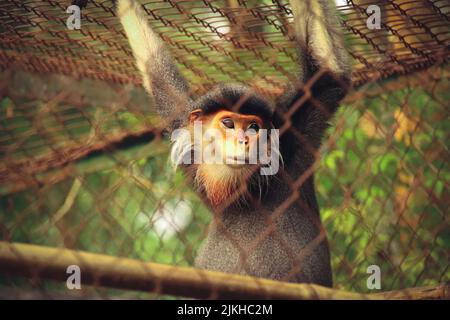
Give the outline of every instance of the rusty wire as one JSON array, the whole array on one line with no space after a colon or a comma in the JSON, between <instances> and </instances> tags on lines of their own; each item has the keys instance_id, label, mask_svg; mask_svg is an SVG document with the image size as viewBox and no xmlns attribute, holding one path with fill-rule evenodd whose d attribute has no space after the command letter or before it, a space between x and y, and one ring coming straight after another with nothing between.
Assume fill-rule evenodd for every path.
<instances>
[{"instance_id":1,"label":"rusty wire","mask_svg":"<svg viewBox=\"0 0 450 320\"><path fill-rule=\"evenodd\" d=\"M183 183L166 195L160 192L161 176L152 171L149 178L141 167L136 169L136 160L122 155L122 147L152 141L151 146L141 152L154 158L168 151L160 145L160 129L151 118L145 93L140 89L141 81L121 26L113 11L111 1L90 1L82 11L82 28L69 31L66 26L68 1L0 1L0 93L3 100L0 129L0 178L2 210L16 211L14 222L2 217L0 224L2 240L26 239L31 243L35 234L41 236L50 229L67 248L84 247L77 240L95 216L78 217L74 226L64 219L65 205L72 206L71 191L79 193L79 182L94 201L87 210L98 212L103 218L106 232L113 237L123 216L110 214L110 204L123 209L128 205L116 193L120 192L141 198L140 210L151 212L143 216L138 212L135 219L148 219L151 226L163 206L174 198L179 199L175 207L187 197L194 213L201 205L183 192ZM365 253L380 256L393 272L390 289L441 282L449 279L448 260L440 235L448 231L448 153L447 135L433 126L433 121L448 124L448 62L450 39L450 5L444 1L417 1L386 0L381 3L384 14L380 30L369 30L365 23L368 17L365 9L371 1L349 1L339 8L353 67L352 80L356 89L347 99L345 106L352 105L337 116L335 129L324 144L330 156L322 160L318 154L315 166L332 186L318 187L319 200L326 204L323 217L333 255L333 265L337 280L347 281L341 288L361 290L361 275L355 272L372 259L364 259L360 253L352 253L352 244L362 239L368 244ZM182 71L191 82L193 92L201 94L219 82L235 81L244 82L269 95L277 96L289 81L295 79L296 54L291 31L292 13L285 0L256 6L250 1L238 1L239 7L230 6L228 1L145 1L144 5L151 24L170 48ZM143 255L138 258L159 260L177 265L182 255L189 265L206 228L199 223L194 239L186 230L175 233L184 254L161 254L165 241L160 234L157 238L162 247L153 255ZM56 211L48 196L54 186L61 186L65 201L61 207L56 206L57 219L45 218L46 229L37 228L28 234L22 225L30 215ZM383 160L380 149L370 151L381 142L385 143L384 151L399 158L397 176L383 176L375 171ZM141 226L134 235L127 230L115 242L119 248L114 254L127 256L136 252L128 246L148 228ZM376 204L356 200L359 188L366 185L373 191L382 185L393 194L375 198ZM416 89L422 91L437 112L430 117L413 109ZM412 244L423 246L423 270L412 270L410 258L405 248ZM331 167L326 165L332 155L353 160L358 174L353 181L347 181L344 163L337 161ZM104 191L91 187L92 173L101 170L115 170L120 173L113 182L107 182L107 175L101 177ZM362 230L348 230L348 239L339 239L344 231L335 229L342 216L353 219ZM97 157L109 158L113 162L101 168L92 168L83 161ZM344 134L354 137L343 148L352 158L336 153L339 136ZM372 142L362 151L357 137L360 129ZM251 250L273 230L269 227L245 250ZM362 216L357 210L366 211L372 204L378 210L373 217ZM407 158L416 152L423 164L415 168ZM345 117L359 118L359 126L347 128ZM425 146L417 144L413 139L426 132L428 141ZM302 184L306 177L286 177L294 187ZM395 230L379 236L375 230L387 225ZM103 253L111 249L104 242L94 249ZM430 216L443 222L427 226L426 221ZM406 274L411 271L417 276L413 284ZM164 162L152 160L164 173ZM135 116L134 126L122 120ZM397 239L399 230L406 230L401 240ZM276 214L283 214L285 207L279 207ZM289 244L283 242L282 247L289 252ZM364 164L374 161L375 169ZM423 176L430 171L433 179ZM411 206L419 212L409 212Z\"/></svg>"}]
</instances>

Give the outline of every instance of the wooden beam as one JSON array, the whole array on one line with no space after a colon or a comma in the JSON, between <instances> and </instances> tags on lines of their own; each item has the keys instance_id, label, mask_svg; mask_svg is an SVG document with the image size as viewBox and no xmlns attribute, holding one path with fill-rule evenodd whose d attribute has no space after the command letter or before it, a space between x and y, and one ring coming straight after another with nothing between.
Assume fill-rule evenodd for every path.
<instances>
[{"instance_id":1,"label":"wooden beam","mask_svg":"<svg viewBox=\"0 0 450 320\"><path fill-rule=\"evenodd\" d=\"M160 264L60 248L55 248L26 244L4 242L0 241L0 272L39 279L49 279L61 281L66 281L68 275L66 271L69 265L78 265L81 270L81 279L82 285L91 285L121 289L135 290L202 299L338 299L440 299L449 298L449 284L442 285L435 287L417 288L377 294L361 294L332 289L316 285L304 284L296 284L252 277L204 270L188 267L183 267Z\"/></svg>"}]
</instances>

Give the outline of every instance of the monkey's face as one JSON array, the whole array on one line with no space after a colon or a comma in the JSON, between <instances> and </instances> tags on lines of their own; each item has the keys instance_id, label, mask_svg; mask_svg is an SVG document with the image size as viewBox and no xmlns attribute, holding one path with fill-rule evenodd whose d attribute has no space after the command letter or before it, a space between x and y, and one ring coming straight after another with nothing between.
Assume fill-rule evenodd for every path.
<instances>
[{"instance_id":1,"label":"monkey's face","mask_svg":"<svg viewBox=\"0 0 450 320\"><path fill-rule=\"evenodd\" d=\"M209 115L204 116L197 114L198 110L194 110L190 118L191 126L201 123L202 129L202 148L203 164L212 164L226 166L220 170L225 172L229 169L241 169L245 166L258 165L258 144L264 124L261 118L255 115L246 115L233 112L226 110L221 110Z\"/></svg>"},{"instance_id":2,"label":"monkey's face","mask_svg":"<svg viewBox=\"0 0 450 320\"><path fill-rule=\"evenodd\" d=\"M173 145L171 155L172 160L175 165L183 164L193 176L199 188L203 190L213 205L226 203L237 194L239 198L246 193L246 188L249 184L262 186L262 180L267 180L267 176L261 175L259 170L261 165L267 164L266 159L262 155L278 155L277 148L273 146L267 125L262 118L257 115L236 113L228 110L219 109L215 112L204 114L201 109L196 109L189 114L189 125L185 128L174 131L172 135Z\"/></svg>"},{"instance_id":3,"label":"monkey's face","mask_svg":"<svg viewBox=\"0 0 450 320\"><path fill-rule=\"evenodd\" d=\"M258 160L258 143L264 127L262 119L255 115L246 115L224 110L219 110L213 114L203 115L201 110L194 110L190 116L190 128L195 140L199 140L198 136L201 132L201 140L193 143L201 154L202 160L198 165L195 176L198 186L203 189L213 205L225 203L237 193L244 192L241 188L248 185L250 179L257 170Z\"/></svg>"}]
</instances>

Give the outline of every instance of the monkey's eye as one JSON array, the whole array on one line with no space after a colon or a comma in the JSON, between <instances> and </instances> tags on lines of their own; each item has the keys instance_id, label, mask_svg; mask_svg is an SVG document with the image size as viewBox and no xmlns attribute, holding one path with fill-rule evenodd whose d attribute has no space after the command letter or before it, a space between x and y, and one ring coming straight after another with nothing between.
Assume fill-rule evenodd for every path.
<instances>
[{"instance_id":1,"label":"monkey's eye","mask_svg":"<svg viewBox=\"0 0 450 320\"><path fill-rule=\"evenodd\" d=\"M248 130L251 130L255 132L256 133L258 132L260 128L258 124L254 122L255 123L251 123L248 128Z\"/></svg>"},{"instance_id":2,"label":"monkey's eye","mask_svg":"<svg viewBox=\"0 0 450 320\"><path fill-rule=\"evenodd\" d=\"M232 129L234 128L234 124L233 120L229 118L226 118L221 120L222 124L227 128Z\"/></svg>"}]
</instances>

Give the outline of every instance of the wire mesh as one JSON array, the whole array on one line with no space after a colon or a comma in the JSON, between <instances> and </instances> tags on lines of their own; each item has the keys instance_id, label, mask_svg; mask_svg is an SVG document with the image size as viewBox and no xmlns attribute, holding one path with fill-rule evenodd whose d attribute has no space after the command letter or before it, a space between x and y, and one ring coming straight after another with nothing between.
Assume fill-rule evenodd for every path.
<instances>
[{"instance_id":1,"label":"wire mesh","mask_svg":"<svg viewBox=\"0 0 450 320\"><path fill-rule=\"evenodd\" d=\"M90 1L82 11L81 29L69 30L66 25L68 1L12 1L0 1L0 94L0 234L2 240L76 249L178 266L191 266L213 216L179 171L174 171L168 162L169 145L161 136L160 124L145 93L124 33L109 1ZM447 62L450 42L449 4L445 1L387 1L349 1L337 5L353 67L352 80L355 88L341 105L315 163L316 187L321 216L329 241L335 288L359 292L370 292L366 285L368 265L377 265L382 269L383 291L438 284L449 280L449 259L450 231L448 218L449 154L449 74ZM296 52L292 32L292 12L286 1L144 1L151 27L161 35L196 94L207 92L214 84L222 82L243 82L268 95L277 96L295 77ZM52 297L67 293L65 286L36 278L29 280L0 274L0 297L14 293L19 297L26 297L34 292ZM83 289L81 296L130 297L131 293L94 286ZM365 23L370 15L365 11L369 4L378 4L382 10L381 30L370 30Z\"/></svg>"}]
</instances>

